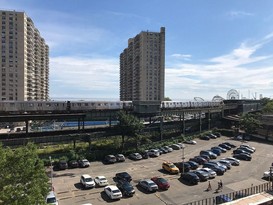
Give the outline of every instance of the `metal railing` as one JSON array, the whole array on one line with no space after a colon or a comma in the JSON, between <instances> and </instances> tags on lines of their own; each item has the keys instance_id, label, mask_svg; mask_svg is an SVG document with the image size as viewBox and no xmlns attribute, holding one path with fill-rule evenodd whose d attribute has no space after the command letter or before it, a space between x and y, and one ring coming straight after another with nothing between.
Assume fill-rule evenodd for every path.
<instances>
[{"instance_id":1,"label":"metal railing","mask_svg":"<svg viewBox=\"0 0 273 205\"><path fill-rule=\"evenodd\" d=\"M237 191L232 192L225 194L218 194L212 197L203 199L197 201L180 204L183 205L215 205L224 203L230 200L231 201L246 197L256 194L264 192L268 192L273 191L273 184L270 182L266 182L266 183L255 186L252 186L248 188Z\"/></svg>"}]
</instances>

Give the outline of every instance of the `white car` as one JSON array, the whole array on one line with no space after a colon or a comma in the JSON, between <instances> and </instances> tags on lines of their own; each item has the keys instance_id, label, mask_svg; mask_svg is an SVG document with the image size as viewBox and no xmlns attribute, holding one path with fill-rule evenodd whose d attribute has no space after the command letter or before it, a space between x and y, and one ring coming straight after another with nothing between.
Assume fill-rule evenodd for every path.
<instances>
[{"instance_id":1,"label":"white car","mask_svg":"<svg viewBox=\"0 0 273 205\"><path fill-rule=\"evenodd\" d=\"M270 175L270 171L265 171L263 175L263 177L269 179L269 178L272 179L273 177L273 170L271 174Z\"/></svg>"},{"instance_id":2,"label":"white car","mask_svg":"<svg viewBox=\"0 0 273 205\"><path fill-rule=\"evenodd\" d=\"M210 178L214 178L218 175L217 174L216 172L209 168L199 168L198 170L204 171L205 172L209 174L209 178L212 179Z\"/></svg>"},{"instance_id":3,"label":"white car","mask_svg":"<svg viewBox=\"0 0 273 205\"><path fill-rule=\"evenodd\" d=\"M105 192L107 196L111 199L118 199L122 198L122 194L121 191L116 187L118 186L112 185L108 186L107 185L104 189Z\"/></svg>"},{"instance_id":4,"label":"white car","mask_svg":"<svg viewBox=\"0 0 273 205\"><path fill-rule=\"evenodd\" d=\"M193 140L188 140L184 142L184 143L188 144L192 144L193 145L197 144L197 142Z\"/></svg>"},{"instance_id":5,"label":"white car","mask_svg":"<svg viewBox=\"0 0 273 205\"><path fill-rule=\"evenodd\" d=\"M89 167L90 166L90 162L86 159L81 159L83 160L79 160L79 166L83 168L84 167Z\"/></svg>"},{"instance_id":6,"label":"white car","mask_svg":"<svg viewBox=\"0 0 273 205\"><path fill-rule=\"evenodd\" d=\"M83 188L91 188L95 187L95 182L91 176L87 174L83 174L85 175L82 175L80 179L80 183L85 187Z\"/></svg>"},{"instance_id":7,"label":"white car","mask_svg":"<svg viewBox=\"0 0 273 205\"><path fill-rule=\"evenodd\" d=\"M56 197L56 196L53 191L50 191L46 198L46 202L47 204L58 205L58 201Z\"/></svg>"},{"instance_id":8,"label":"white car","mask_svg":"<svg viewBox=\"0 0 273 205\"><path fill-rule=\"evenodd\" d=\"M149 156L153 157L157 157L160 156L160 151L157 149L153 149L149 150Z\"/></svg>"},{"instance_id":9,"label":"white car","mask_svg":"<svg viewBox=\"0 0 273 205\"><path fill-rule=\"evenodd\" d=\"M94 180L95 182L98 186L107 186L108 184L108 180L104 177L106 176L97 176L97 178L96 176Z\"/></svg>"}]
</instances>

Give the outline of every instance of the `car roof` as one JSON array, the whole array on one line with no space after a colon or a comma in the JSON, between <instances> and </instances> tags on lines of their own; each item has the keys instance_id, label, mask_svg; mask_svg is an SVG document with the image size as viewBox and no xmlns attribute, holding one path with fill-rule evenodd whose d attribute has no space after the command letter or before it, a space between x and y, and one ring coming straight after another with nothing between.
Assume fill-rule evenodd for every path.
<instances>
[{"instance_id":1,"label":"car roof","mask_svg":"<svg viewBox=\"0 0 273 205\"><path fill-rule=\"evenodd\" d=\"M116 187L118 186L113 185L109 185L109 186L104 187L106 188L110 188L112 190L120 190Z\"/></svg>"},{"instance_id":2,"label":"car roof","mask_svg":"<svg viewBox=\"0 0 273 205\"><path fill-rule=\"evenodd\" d=\"M91 178L91 176L87 174L83 174L82 177L87 178Z\"/></svg>"}]
</instances>

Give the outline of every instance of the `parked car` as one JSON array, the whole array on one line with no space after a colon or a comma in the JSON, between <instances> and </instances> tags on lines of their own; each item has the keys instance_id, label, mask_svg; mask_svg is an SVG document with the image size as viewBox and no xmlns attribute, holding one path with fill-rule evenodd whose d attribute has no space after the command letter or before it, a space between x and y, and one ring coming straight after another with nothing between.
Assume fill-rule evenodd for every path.
<instances>
[{"instance_id":1,"label":"parked car","mask_svg":"<svg viewBox=\"0 0 273 205\"><path fill-rule=\"evenodd\" d=\"M164 146L164 148L168 150L170 152L174 151L173 150L170 146Z\"/></svg>"},{"instance_id":2,"label":"parked car","mask_svg":"<svg viewBox=\"0 0 273 205\"><path fill-rule=\"evenodd\" d=\"M213 149L217 149L221 151L221 153L226 153L227 151L227 150L223 148L218 146L215 146L210 149L212 150Z\"/></svg>"},{"instance_id":3,"label":"parked car","mask_svg":"<svg viewBox=\"0 0 273 205\"><path fill-rule=\"evenodd\" d=\"M194 145L198 143L194 140L187 140L183 142L187 144L191 144Z\"/></svg>"},{"instance_id":4,"label":"parked car","mask_svg":"<svg viewBox=\"0 0 273 205\"><path fill-rule=\"evenodd\" d=\"M163 154L165 154L169 152L168 149L164 148L165 147L160 147L158 150Z\"/></svg>"},{"instance_id":5,"label":"parked car","mask_svg":"<svg viewBox=\"0 0 273 205\"><path fill-rule=\"evenodd\" d=\"M114 199L118 199L122 198L122 194L121 191L116 187L118 186L112 185L108 186L107 185L104 189L104 191L109 198L113 200Z\"/></svg>"},{"instance_id":6,"label":"parked car","mask_svg":"<svg viewBox=\"0 0 273 205\"><path fill-rule=\"evenodd\" d=\"M237 159L232 157L226 157L228 158L223 158L221 159L230 161L233 166L239 166L240 164L240 160Z\"/></svg>"},{"instance_id":7,"label":"parked car","mask_svg":"<svg viewBox=\"0 0 273 205\"><path fill-rule=\"evenodd\" d=\"M193 161L188 161L185 163L188 163L191 167L192 170L194 170L198 168L199 166L199 164Z\"/></svg>"},{"instance_id":8,"label":"parked car","mask_svg":"<svg viewBox=\"0 0 273 205\"><path fill-rule=\"evenodd\" d=\"M169 189L170 185L168 181L165 179L161 177L154 177L150 179L155 183L156 183L159 188L159 189L164 190L165 190Z\"/></svg>"},{"instance_id":9,"label":"parked car","mask_svg":"<svg viewBox=\"0 0 273 205\"><path fill-rule=\"evenodd\" d=\"M245 153L249 153L242 149L237 148L239 149L233 150L233 154L238 154Z\"/></svg>"},{"instance_id":10,"label":"parked car","mask_svg":"<svg viewBox=\"0 0 273 205\"><path fill-rule=\"evenodd\" d=\"M204 140L210 140L210 137L205 135L199 137L201 138L199 139Z\"/></svg>"},{"instance_id":11,"label":"parked car","mask_svg":"<svg viewBox=\"0 0 273 205\"><path fill-rule=\"evenodd\" d=\"M200 183L200 179L195 173L191 172L186 172L188 173L181 174L181 179L186 181L191 184L196 185L194 184L198 184L199 181Z\"/></svg>"},{"instance_id":12,"label":"parked car","mask_svg":"<svg viewBox=\"0 0 273 205\"><path fill-rule=\"evenodd\" d=\"M143 151L140 153L142 157L142 159L148 159L149 158L149 154L148 150L144 150L146 151Z\"/></svg>"},{"instance_id":13,"label":"parked car","mask_svg":"<svg viewBox=\"0 0 273 205\"><path fill-rule=\"evenodd\" d=\"M231 162L227 160L226 160L221 159L217 161L219 162L227 167L227 169L231 169Z\"/></svg>"},{"instance_id":14,"label":"parked car","mask_svg":"<svg viewBox=\"0 0 273 205\"><path fill-rule=\"evenodd\" d=\"M158 190L158 185L150 179L141 179L138 183L139 186L146 190L150 192L154 192Z\"/></svg>"},{"instance_id":15,"label":"parked car","mask_svg":"<svg viewBox=\"0 0 273 205\"><path fill-rule=\"evenodd\" d=\"M124 162L125 160L125 156L122 154L118 154L116 155L115 155L117 163L118 162Z\"/></svg>"},{"instance_id":16,"label":"parked car","mask_svg":"<svg viewBox=\"0 0 273 205\"><path fill-rule=\"evenodd\" d=\"M163 162L162 165L162 169L163 169L168 172L172 174L178 174L179 172L179 170L173 163L169 162Z\"/></svg>"},{"instance_id":17,"label":"parked car","mask_svg":"<svg viewBox=\"0 0 273 205\"><path fill-rule=\"evenodd\" d=\"M80 181L80 182L84 188L91 188L95 187L95 182L91 176L87 174L85 174L81 176Z\"/></svg>"},{"instance_id":18,"label":"parked car","mask_svg":"<svg viewBox=\"0 0 273 205\"><path fill-rule=\"evenodd\" d=\"M246 152L251 154L255 152L253 149L243 146L240 146L239 150L240 149L241 149L245 151L246 151Z\"/></svg>"},{"instance_id":19,"label":"parked car","mask_svg":"<svg viewBox=\"0 0 273 205\"><path fill-rule=\"evenodd\" d=\"M208 162L209 163L205 163L203 166L203 168L209 168L216 172L217 175L223 175L225 171L225 169L215 164Z\"/></svg>"},{"instance_id":20,"label":"parked car","mask_svg":"<svg viewBox=\"0 0 273 205\"><path fill-rule=\"evenodd\" d=\"M208 150L210 151L217 155L218 156L220 156L222 152L221 151L220 149L210 149L212 150Z\"/></svg>"},{"instance_id":21,"label":"parked car","mask_svg":"<svg viewBox=\"0 0 273 205\"><path fill-rule=\"evenodd\" d=\"M108 185L108 181L105 176L97 176L97 178L96 176L94 180L97 185L101 187L102 186L107 186Z\"/></svg>"},{"instance_id":22,"label":"parked car","mask_svg":"<svg viewBox=\"0 0 273 205\"><path fill-rule=\"evenodd\" d=\"M117 180L125 180L129 182L133 181L132 180L132 178L130 174L126 172L119 172L118 174L117 172L115 176Z\"/></svg>"},{"instance_id":23,"label":"parked car","mask_svg":"<svg viewBox=\"0 0 273 205\"><path fill-rule=\"evenodd\" d=\"M209 168L200 168L197 170L200 170L208 173L210 179L215 178L217 175L217 173L211 169Z\"/></svg>"},{"instance_id":24,"label":"parked car","mask_svg":"<svg viewBox=\"0 0 273 205\"><path fill-rule=\"evenodd\" d=\"M207 160L200 156L196 156L193 158L188 159L191 161L193 161L199 164L200 165L205 164L203 163L207 162Z\"/></svg>"},{"instance_id":25,"label":"parked car","mask_svg":"<svg viewBox=\"0 0 273 205\"><path fill-rule=\"evenodd\" d=\"M208 134L206 135L212 139L217 139L217 136L213 134L209 133L211 134Z\"/></svg>"},{"instance_id":26,"label":"parked car","mask_svg":"<svg viewBox=\"0 0 273 205\"><path fill-rule=\"evenodd\" d=\"M209 178L209 174L207 172L200 170L196 170L192 172L194 173L199 177L200 181L207 181Z\"/></svg>"},{"instance_id":27,"label":"parked car","mask_svg":"<svg viewBox=\"0 0 273 205\"><path fill-rule=\"evenodd\" d=\"M211 161L208 163L214 164L222 168L226 171L228 170L226 169L228 169L226 165L223 164L218 161Z\"/></svg>"},{"instance_id":28,"label":"parked car","mask_svg":"<svg viewBox=\"0 0 273 205\"><path fill-rule=\"evenodd\" d=\"M107 155L106 157L105 155L104 162L107 164L112 164L116 162L116 157L113 155Z\"/></svg>"},{"instance_id":29,"label":"parked car","mask_svg":"<svg viewBox=\"0 0 273 205\"><path fill-rule=\"evenodd\" d=\"M221 137L221 133L217 132L212 133L218 137L218 138Z\"/></svg>"},{"instance_id":30,"label":"parked car","mask_svg":"<svg viewBox=\"0 0 273 205\"><path fill-rule=\"evenodd\" d=\"M86 159L83 159L78 161L79 165L79 167L84 168L89 167L90 166L90 162Z\"/></svg>"},{"instance_id":31,"label":"parked car","mask_svg":"<svg viewBox=\"0 0 273 205\"><path fill-rule=\"evenodd\" d=\"M255 153L256 149L256 148L251 146L247 144L241 144L240 147L246 147L254 151Z\"/></svg>"},{"instance_id":32,"label":"parked car","mask_svg":"<svg viewBox=\"0 0 273 205\"><path fill-rule=\"evenodd\" d=\"M240 153L242 154L234 154L233 156L234 158L248 161L251 161L252 158L251 155L244 153Z\"/></svg>"},{"instance_id":33,"label":"parked car","mask_svg":"<svg viewBox=\"0 0 273 205\"><path fill-rule=\"evenodd\" d=\"M59 204L55 194L53 191L50 191L46 198L46 204L57 205Z\"/></svg>"},{"instance_id":34,"label":"parked car","mask_svg":"<svg viewBox=\"0 0 273 205\"><path fill-rule=\"evenodd\" d=\"M236 148L236 145L233 144L229 142L225 142L221 144L226 144L228 146L232 148Z\"/></svg>"},{"instance_id":35,"label":"parked car","mask_svg":"<svg viewBox=\"0 0 273 205\"><path fill-rule=\"evenodd\" d=\"M68 168L68 164L67 161L63 160L62 160L58 162L58 169L60 170L64 170Z\"/></svg>"},{"instance_id":36,"label":"parked car","mask_svg":"<svg viewBox=\"0 0 273 205\"><path fill-rule=\"evenodd\" d=\"M68 163L68 167L71 168L78 168L79 166L78 162L75 160L70 160Z\"/></svg>"},{"instance_id":37,"label":"parked car","mask_svg":"<svg viewBox=\"0 0 273 205\"><path fill-rule=\"evenodd\" d=\"M131 197L135 194L135 190L133 186L130 184L131 183L125 180L118 180L116 185L122 193L123 195Z\"/></svg>"},{"instance_id":38,"label":"parked car","mask_svg":"<svg viewBox=\"0 0 273 205\"><path fill-rule=\"evenodd\" d=\"M231 150L231 147L226 144L222 143L222 144L217 145L227 150Z\"/></svg>"},{"instance_id":39,"label":"parked car","mask_svg":"<svg viewBox=\"0 0 273 205\"><path fill-rule=\"evenodd\" d=\"M160 156L160 153L158 149L150 149L149 152L149 156L152 157L156 157Z\"/></svg>"},{"instance_id":40,"label":"parked car","mask_svg":"<svg viewBox=\"0 0 273 205\"><path fill-rule=\"evenodd\" d=\"M130 159L135 160L141 160L142 159L142 155L141 155L138 153L131 153L129 156Z\"/></svg>"},{"instance_id":41,"label":"parked car","mask_svg":"<svg viewBox=\"0 0 273 205\"><path fill-rule=\"evenodd\" d=\"M174 150L180 150L180 146L176 144L173 144L169 146Z\"/></svg>"},{"instance_id":42,"label":"parked car","mask_svg":"<svg viewBox=\"0 0 273 205\"><path fill-rule=\"evenodd\" d=\"M191 169L191 168L190 164L189 164L185 162L177 162L173 164L178 168L181 173L182 173L185 172L183 173L190 171Z\"/></svg>"},{"instance_id":43,"label":"parked car","mask_svg":"<svg viewBox=\"0 0 273 205\"><path fill-rule=\"evenodd\" d=\"M202 150L204 151L200 151L200 155L207 155L211 158L209 159L216 159L217 157L217 155L212 152L208 150Z\"/></svg>"},{"instance_id":44,"label":"parked car","mask_svg":"<svg viewBox=\"0 0 273 205\"><path fill-rule=\"evenodd\" d=\"M209 155L203 154L199 156L207 160L208 161L210 161L210 159Z\"/></svg>"}]
</instances>

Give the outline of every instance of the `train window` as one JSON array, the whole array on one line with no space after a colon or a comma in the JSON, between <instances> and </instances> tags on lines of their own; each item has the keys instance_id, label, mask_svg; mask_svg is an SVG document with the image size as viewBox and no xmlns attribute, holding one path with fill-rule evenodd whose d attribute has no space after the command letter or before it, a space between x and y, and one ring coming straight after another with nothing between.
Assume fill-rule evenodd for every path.
<instances>
[{"instance_id":1,"label":"train window","mask_svg":"<svg viewBox=\"0 0 273 205\"><path fill-rule=\"evenodd\" d=\"M10 107L15 107L15 103L10 103Z\"/></svg>"},{"instance_id":2,"label":"train window","mask_svg":"<svg viewBox=\"0 0 273 205\"><path fill-rule=\"evenodd\" d=\"M80 107L81 107L81 103L77 103L77 106Z\"/></svg>"},{"instance_id":3,"label":"train window","mask_svg":"<svg viewBox=\"0 0 273 205\"><path fill-rule=\"evenodd\" d=\"M109 103L104 103L104 106L107 106L108 104Z\"/></svg>"},{"instance_id":4,"label":"train window","mask_svg":"<svg viewBox=\"0 0 273 205\"><path fill-rule=\"evenodd\" d=\"M38 103L38 107L42 107L42 104L40 103Z\"/></svg>"},{"instance_id":5,"label":"train window","mask_svg":"<svg viewBox=\"0 0 273 205\"><path fill-rule=\"evenodd\" d=\"M101 106L101 103L98 103L98 106Z\"/></svg>"},{"instance_id":6,"label":"train window","mask_svg":"<svg viewBox=\"0 0 273 205\"><path fill-rule=\"evenodd\" d=\"M29 107L33 107L34 106L33 103L29 103Z\"/></svg>"},{"instance_id":7,"label":"train window","mask_svg":"<svg viewBox=\"0 0 273 205\"><path fill-rule=\"evenodd\" d=\"M84 103L85 106L88 106L88 103Z\"/></svg>"},{"instance_id":8,"label":"train window","mask_svg":"<svg viewBox=\"0 0 273 205\"><path fill-rule=\"evenodd\" d=\"M46 107L51 107L51 104L50 103L46 103Z\"/></svg>"},{"instance_id":9,"label":"train window","mask_svg":"<svg viewBox=\"0 0 273 205\"><path fill-rule=\"evenodd\" d=\"M91 103L91 106L95 106L95 103Z\"/></svg>"}]
</instances>

